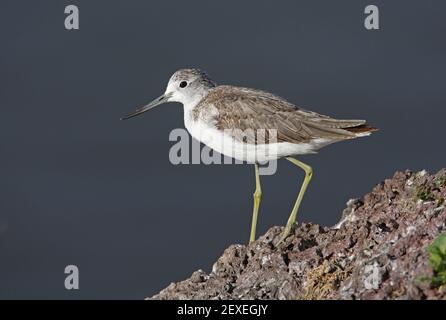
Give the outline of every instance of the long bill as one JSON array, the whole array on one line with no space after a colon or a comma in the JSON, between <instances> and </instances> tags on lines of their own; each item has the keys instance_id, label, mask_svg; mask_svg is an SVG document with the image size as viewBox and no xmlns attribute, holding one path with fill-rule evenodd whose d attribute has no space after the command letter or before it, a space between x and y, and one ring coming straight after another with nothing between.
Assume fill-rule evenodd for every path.
<instances>
[{"instance_id":1,"label":"long bill","mask_svg":"<svg viewBox=\"0 0 446 320\"><path fill-rule=\"evenodd\" d=\"M164 94L159 97L155 99L151 102L143 107L139 108L134 112L127 115L121 118L121 120L125 120L138 116L161 104L168 102L169 98L170 98L171 94Z\"/></svg>"}]
</instances>

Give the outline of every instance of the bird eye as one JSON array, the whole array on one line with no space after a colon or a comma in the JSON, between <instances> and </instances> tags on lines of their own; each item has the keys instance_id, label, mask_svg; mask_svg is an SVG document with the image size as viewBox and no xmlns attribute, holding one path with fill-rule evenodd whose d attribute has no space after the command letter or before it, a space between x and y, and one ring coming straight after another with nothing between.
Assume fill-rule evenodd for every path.
<instances>
[{"instance_id":1,"label":"bird eye","mask_svg":"<svg viewBox=\"0 0 446 320\"><path fill-rule=\"evenodd\" d=\"M179 86L182 88L186 87L187 86L187 82L186 81L182 81Z\"/></svg>"}]
</instances>

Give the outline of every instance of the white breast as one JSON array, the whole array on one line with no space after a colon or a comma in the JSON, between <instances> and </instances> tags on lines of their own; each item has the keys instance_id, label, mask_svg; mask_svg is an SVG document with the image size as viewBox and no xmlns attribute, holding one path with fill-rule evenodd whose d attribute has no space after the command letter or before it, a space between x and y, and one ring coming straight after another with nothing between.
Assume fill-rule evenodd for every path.
<instances>
[{"instance_id":1,"label":"white breast","mask_svg":"<svg viewBox=\"0 0 446 320\"><path fill-rule=\"evenodd\" d=\"M321 139L314 140L310 143L296 144L284 142L265 144L251 144L240 142L225 132L216 128L212 114L208 112L205 117L199 117L195 120L192 115L192 111L193 107L189 107L184 105L184 120L186 129L188 130L192 137L216 151L226 156L250 163L270 161L287 156L314 153L318 149L328 144Z\"/></svg>"}]
</instances>

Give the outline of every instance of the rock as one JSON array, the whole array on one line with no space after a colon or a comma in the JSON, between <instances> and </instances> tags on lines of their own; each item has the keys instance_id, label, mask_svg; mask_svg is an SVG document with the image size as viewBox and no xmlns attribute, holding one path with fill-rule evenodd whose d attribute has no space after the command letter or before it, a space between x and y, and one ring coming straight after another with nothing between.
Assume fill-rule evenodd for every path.
<instances>
[{"instance_id":1,"label":"rock","mask_svg":"<svg viewBox=\"0 0 446 320\"><path fill-rule=\"evenodd\" d=\"M432 275L426 248L436 237L446 229L446 210L444 204L446 193L446 171L442 170L431 176L425 171L414 173L408 171L395 173L394 177L381 183L362 199L353 199L348 201L340 222L330 229L311 223L302 223L295 228L294 233L281 244L276 246L282 227L273 227L256 241L248 245L231 245L215 263L209 275L201 270L194 272L190 278L170 285L150 299L446 299L446 289L430 287L430 281L422 281Z\"/></svg>"}]
</instances>

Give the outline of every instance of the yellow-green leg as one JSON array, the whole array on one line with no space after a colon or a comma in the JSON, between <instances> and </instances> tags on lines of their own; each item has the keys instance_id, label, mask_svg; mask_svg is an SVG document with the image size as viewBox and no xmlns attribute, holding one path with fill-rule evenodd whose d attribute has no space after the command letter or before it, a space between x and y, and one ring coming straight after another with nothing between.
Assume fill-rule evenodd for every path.
<instances>
[{"instance_id":1,"label":"yellow-green leg","mask_svg":"<svg viewBox=\"0 0 446 320\"><path fill-rule=\"evenodd\" d=\"M293 227L296 222L297 213L303 198L308 185L312 177L313 173L312 168L308 165L296 159L289 157L285 158L305 171L305 177L296 201L288 220L287 224L283 232L279 243L283 241L290 233Z\"/></svg>"},{"instance_id":2,"label":"yellow-green leg","mask_svg":"<svg viewBox=\"0 0 446 320\"><path fill-rule=\"evenodd\" d=\"M259 167L257 163L255 163L255 171L256 187L255 191L253 195L254 201L252 220L251 232L250 235L250 242L254 241L255 239L257 221L259 208L260 203L262 194L261 189L259 171Z\"/></svg>"}]
</instances>

